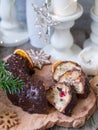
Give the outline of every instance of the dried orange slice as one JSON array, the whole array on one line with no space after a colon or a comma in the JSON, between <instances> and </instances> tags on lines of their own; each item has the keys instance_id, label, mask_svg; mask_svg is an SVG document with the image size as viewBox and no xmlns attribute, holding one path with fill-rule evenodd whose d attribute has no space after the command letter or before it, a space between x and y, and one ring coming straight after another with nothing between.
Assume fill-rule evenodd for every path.
<instances>
[{"instance_id":1,"label":"dried orange slice","mask_svg":"<svg viewBox=\"0 0 98 130\"><path fill-rule=\"evenodd\" d=\"M90 84L97 96L98 96L98 75L95 76L95 77L90 80Z\"/></svg>"},{"instance_id":2,"label":"dried orange slice","mask_svg":"<svg viewBox=\"0 0 98 130\"><path fill-rule=\"evenodd\" d=\"M21 49L16 49L14 52L14 54L18 55L25 58L29 61L30 65L30 68L33 68L34 66L33 62L29 55L25 50Z\"/></svg>"},{"instance_id":3,"label":"dried orange slice","mask_svg":"<svg viewBox=\"0 0 98 130\"><path fill-rule=\"evenodd\" d=\"M56 61L54 64L53 62L52 69L53 74L57 66L63 62L62 60L58 60L60 61Z\"/></svg>"}]
</instances>

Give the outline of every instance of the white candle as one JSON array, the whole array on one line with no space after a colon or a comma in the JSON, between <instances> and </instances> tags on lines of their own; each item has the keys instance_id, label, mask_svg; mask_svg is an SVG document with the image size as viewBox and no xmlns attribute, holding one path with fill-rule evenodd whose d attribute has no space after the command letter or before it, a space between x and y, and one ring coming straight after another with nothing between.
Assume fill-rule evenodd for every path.
<instances>
[{"instance_id":1,"label":"white candle","mask_svg":"<svg viewBox=\"0 0 98 130\"><path fill-rule=\"evenodd\" d=\"M45 3L48 4L48 0L45 0Z\"/></svg>"},{"instance_id":2,"label":"white candle","mask_svg":"<svg viewBox=\"0 0 98 130\"><path fill-rule=\"evenodd\" d=\"M79 56L80 60L80 64L82 67L84 71L87 75L94 75L98 74L98 49L93 47L88 47L86 48L82 51L81 52Z\"/></svg>"},{"instance_id":3,"label":"white candle","mask_svg":"<svg viewBox=\"0 0 98 130\"><path fill-rule=\"evenodd\" d=\"M98 15L98 0L95 0L94 11L95 15Z\"/></svg>"},{"instance_id":4,"label":"white candle","mask_svg":"<svg viewBox=\"0 0 98 130\"><path fill-rule=\"evenodd\" d=\"M52 9L54 14L57 15L62 16L66 16L71 15L75 13L77 9L77 0L51 0Z\"/></svg>"}]
</instances>

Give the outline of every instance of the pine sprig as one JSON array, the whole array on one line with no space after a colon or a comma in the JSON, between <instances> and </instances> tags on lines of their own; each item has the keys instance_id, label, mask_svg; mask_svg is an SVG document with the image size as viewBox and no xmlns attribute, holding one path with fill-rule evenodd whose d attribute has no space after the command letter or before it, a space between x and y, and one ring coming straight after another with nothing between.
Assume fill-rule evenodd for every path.
<instances>
[{"instance_id":1,"label":"pine sprig","mask_svg":"<svg viewBox=\"0 0 98 130\"><path fill-rule=\"evenodd\" d=\"M95 122L94 116L92 114L91 118L91 122L92 126L95 126L96 123Z\"/></svg>"},{"instance_id":2,"label":"pine sprig","mask_svg":"<svg viewBox=\"0 0 98 130\"><path fill-rule=\"evenodd\" d=\"M94 128L95 126L95 130L98 130L98 128L96 128L96 123L94 117L94 115L92 115L91 118L91 123Z\"/></svg>"},{"instance_id":3,"label":"pine sprig","mask_svg":"<svg viewBox=\"0 0 98 130\"><path fill-rule=\"evenodd\" d=\"M10 92L8 93L13 94L17 92L21 92L19 91L21 90L23 85L23 81L18 78L15 78L12 73L6 70L6 67L9 65L3 61L0 60L0 88L1 88L6 92Z\"/></svg>"}]
</instances>

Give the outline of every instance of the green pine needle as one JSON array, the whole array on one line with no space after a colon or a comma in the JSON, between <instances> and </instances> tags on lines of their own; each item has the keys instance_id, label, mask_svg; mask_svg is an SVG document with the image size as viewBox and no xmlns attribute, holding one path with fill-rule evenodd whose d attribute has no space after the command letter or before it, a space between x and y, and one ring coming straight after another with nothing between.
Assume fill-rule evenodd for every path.
<instances>
[{"instance_id":1,"label":"green pine needle","mask_svg":"<svg viewBox=\"0 0 98 130\"><path fill-rule=\"evenodd\" d=\"M93 127L96 127L96 123L94 117L94 115L92 115L90 119L91 119L91 123ZM98 128L95 129L98 130Z\"/></svg>"},{"instance_id":2,"label":"green pine needle","mask_svg":"<svg viewBox=\"0 0 98 130\"><path fill-rule=\"evenodd\" d=\"M13 94L17 92L21 92L19 91L21 90L23 85L23 81L18 78L15 78L12 73L6 70L6 68L8 65L8 64L1 60L0 61L0 88L1 88L6 92L10 92L8 93Z\"/></svg>"},{"instance_id":3,"label":"green pine needle","mask_svg":"<svg viewBox=\"0 0 98 130\"><path fill-rule=\"evenodd\" d=\"M91 119L92 126L95 126L96 123L95 122L94 116L92 114Z\"/></svg>"}]
</instances>

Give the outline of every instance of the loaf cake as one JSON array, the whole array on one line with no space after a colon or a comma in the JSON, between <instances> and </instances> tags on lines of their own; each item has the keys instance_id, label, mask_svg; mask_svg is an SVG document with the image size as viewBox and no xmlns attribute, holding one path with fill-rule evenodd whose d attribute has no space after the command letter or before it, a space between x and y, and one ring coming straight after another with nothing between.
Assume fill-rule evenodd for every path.
<instances>
[{"instance_id":1,"label":"loaf cake","mask_svg":"<svg viewBox=\"0 0 98 130\"><path fill-rule=\"evenodd\" d=\"M88 96L89 92L89 86L90 86L88 81L84 73L78 70L72 70L67 72L62 76L60 77L59 82L62 82L60 83L65 82L66 82L72 86L72 88L73 86L75 90L78 95L82 95L80 96L86 98Z\"/></svg>"},{"instance_id":2,"label":"loaf cake","mask_svg":"<svg viewBox=\"0 0 98 130\"><path fill-rule=\"evenodd\" d=\"M63 113L67 115L70 115L72 110L76 104L77 102L77 98L76 94L73 89L69 84L65 83L57 83L57 84L51 87L47 92L47 98L50 104L52 104L58 111Z\"/></svg>"},{"instance_id":3,"label":"loaf cake","mask_svg":"<svg viewBox=\"0 0 98 130\"><path fill-rule=\"evenodd\" d=\"M28 65L28 60L27 60L23 57L21 57L17 55L13 54L10 58L8 58L7 62L9 65L6 69L13 73L13 74L15 77L19 77L23 82L24 83L22 88L20 92L17 92L14 94L7 93L7 95L10 100L13 104L18 106L22 108L23 110L28 112L29 113L33 113L46 114L47 112L47 103L45 87L43 84L43 82L38 79L34 79L32 78L32 74L34 73L33 69L31 70ZM18 87L17 85L16 87Z\"/></svg>"},{"instance_id":4,"label":"loaf cake","mask_svg":"<svg viewBox=\"0 0 98 130\"><path fill-rule=\"evenodd\" d=\"M57 61L57 62L53 64L52 68L53 76L54 80L58 81L60 76L61 76L65 73L70 70L72 70L76 69L80 71L82 70L81 67L81 66L74 62L70 61Z\"/></svg>"},{"instance_id":5,"label":"loaf cake","mask_svg":"<svg viewBox=\"0 0 98 130\"><path fill-rule=\"evenodd\" d=\"M11 94L7 93L7 95L10 100L13 104L18 106L22 108L23 110L28 112L29 113L34 114L32 113L43 114L47 114L47 106L46 93L44 85L43 87L43 82L41 81L36 80L34 81L33 79L33 82L30 80L26 83L25 84L19 94L18 92L15 94Z\"/></svg>"}]
</instances>

